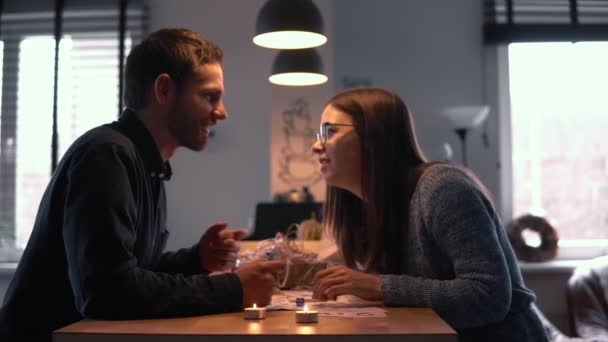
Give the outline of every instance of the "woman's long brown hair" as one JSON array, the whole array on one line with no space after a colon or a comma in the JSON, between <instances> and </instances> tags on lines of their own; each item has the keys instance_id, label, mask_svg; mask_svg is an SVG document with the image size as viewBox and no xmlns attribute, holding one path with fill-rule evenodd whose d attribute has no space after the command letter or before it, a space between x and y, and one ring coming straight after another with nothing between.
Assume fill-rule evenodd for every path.
<instances>
[{"instance_id":1,"label":"woman's long brown hair","mask_svg":"<svg viewBox=\"0 0 608 342\"><path fill-rule=\"evenodd\" d=\"M417 142L412 116L405 104L398 95L386 90L374 88L364 88L344 91L334 96L328 104L352 117L354 128L360 139L361 153L361 176L362 200L345 190L328 185L324 213L324 224L334 236L347 265L354 268L358 261L366 271L377 271L381 255L386 254L386 272L400 273L402 260L405 253L404 237L408 230L409 205L414 185L409 181L415 169L427 161Z\"/></svg>"}]
</instances>

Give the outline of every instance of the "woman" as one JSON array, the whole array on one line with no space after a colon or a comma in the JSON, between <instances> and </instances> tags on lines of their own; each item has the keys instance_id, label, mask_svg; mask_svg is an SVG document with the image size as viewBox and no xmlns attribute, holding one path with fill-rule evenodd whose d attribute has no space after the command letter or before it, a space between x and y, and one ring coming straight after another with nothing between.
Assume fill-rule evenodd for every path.
<instances>
[{"instance_id":1,"label":"woman","mask_svg":"<svg viewBox=\"0 0 608 342\"><path fill-rule=\"evenodd\" d=\"M368 300L382 300L386 306L410 306L431 307L458 332L462 341L548 341L543 326L530 306L536 297L523 283L516 259L501 222L484 187L469 170L444 163L428 163L417 143L412 118L405 104L396 94L380 89L359 89L342 92L331 99L322 114L321 127L312 151L318 156L323 176L328 184L324 225L333 233L346 266L336 266L319 272L313 281L313 297L325 300L344 294L352 294Z\"/></svg>"}]
</instances>

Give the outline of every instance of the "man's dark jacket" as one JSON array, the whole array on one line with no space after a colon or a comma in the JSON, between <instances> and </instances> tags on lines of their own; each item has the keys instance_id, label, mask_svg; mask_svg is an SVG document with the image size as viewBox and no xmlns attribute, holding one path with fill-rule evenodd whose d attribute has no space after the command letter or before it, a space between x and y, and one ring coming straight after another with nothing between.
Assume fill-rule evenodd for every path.
<instances>
[{"instance_id":1,"label":"man's dark jacket","mask_svg":"<svg viewBox=\"0 0 608 342\"><path fill-rule=\"evenodd\" d=\"M166 204L164 182L171 174L170 166L162 160L155 142L143 124L133 112L126 110L117 122L96 128L84 134L66 152L53 175L42 199L30 239L7 291L0 312L0 341L50 341L52 331L87 317L101 319L139 319L199 315L240 310L242 300L242 289L237 276L232 273L210 276L201 268L198 256L198 245L172 253L162 253L169 233L166 229Z\"/></svg>"}]
</instances>

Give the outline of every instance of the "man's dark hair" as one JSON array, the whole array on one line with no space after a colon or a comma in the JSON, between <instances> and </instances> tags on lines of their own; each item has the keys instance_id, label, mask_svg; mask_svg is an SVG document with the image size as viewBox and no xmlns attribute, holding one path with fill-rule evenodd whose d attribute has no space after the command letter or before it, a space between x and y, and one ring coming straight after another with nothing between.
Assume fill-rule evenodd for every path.
<instances>
[{"instance_id":1,"label":"man's dark hair","mask_svg":"<svg viewBox=\"0 0 608 342\"><path fill-rule=\"evenodd\" d=\"M196 67L201 64L222 63L223 55L221 48L214 43L187 29L161 29L149 35L139 44L132 49L127 58L125 69L125 87L124 98L126 106L133 110L140 110L146 106L148 99L148 93L157 76L163 73L167 73L180 89Z\"/></svg>"}]
</instances>

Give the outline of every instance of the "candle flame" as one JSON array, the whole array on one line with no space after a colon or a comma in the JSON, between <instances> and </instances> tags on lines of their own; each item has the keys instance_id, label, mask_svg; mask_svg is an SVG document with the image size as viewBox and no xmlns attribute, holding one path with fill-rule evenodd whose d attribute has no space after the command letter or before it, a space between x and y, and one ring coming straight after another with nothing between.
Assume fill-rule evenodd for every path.
<instances>
[{"instance_id":1,"label":"candle flame","mask_svg":"<svg viewBox=\"0 0 608 342\"><path fill-rule=\"evenodd\" d=\"M308 306L306 305L304 305L304 312L308 312Z\"/></svg>"},{"instance_id":2,"label":"candle flame","mask_svg":"<svg viewBox=\"0 0 608 342\"><path fill-rule=\"evenodd\" d=\"M253 305L253 309L256 309L257 307L255 303Z\"/></svg>"}]
</instances>

